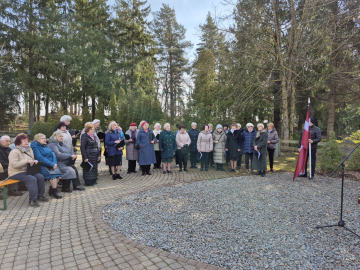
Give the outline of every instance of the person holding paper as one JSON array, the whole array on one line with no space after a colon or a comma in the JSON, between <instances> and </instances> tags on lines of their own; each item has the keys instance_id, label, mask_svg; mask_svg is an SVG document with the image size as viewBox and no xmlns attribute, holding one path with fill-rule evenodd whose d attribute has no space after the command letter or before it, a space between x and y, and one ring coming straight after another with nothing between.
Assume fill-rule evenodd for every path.
<instances>
[{"instance_id":1,"label":"person holding paper","mask_svg":"<svg viewBox=\"0 0 360 270\"><path fill-rule=\"evenodd\" d=\"M33 207L40 207L38 201L44 202L48 202L50 200L45 197L45 184L44 177L41 173L37 173L33 175L27 175L26 171L27 165L32 166L39 163L35 158L32 150L29 146L29 140L26 134L21 134L23 135L18 135L14 143L16 147L9 153L9 163L8 172L9 178L14 180L18 180L26 184L29 191L29 205Z\"/></svg>"},{"instance_id":2,"label":"person holding paper","mask_svg":"<svg viewBox=\"0 0 360 270\"><path fill-rule=\"evenodd\" d=\"M203 125L203 130L199 135L197 141L197 147L199 154L200 152L201 167L200 171L203 171L205 166L205 171L208 171L209 161L209 153L213 151L213 141L212 134L210 134L209 130L208 125Z\"/></svg>"},{"instance_id":3,"label":"person holding paper","mask_svg":"<svg viewBox=\"0 0 360 270\"><path fill-rule=\"evenodd\" d=\"M125 138L126 148L126 158L128 161L128 174L133 173L137 173L136 168L136 161L138 160L139 156L139 151L136 147L137 143L136 139L139 131L137 128L137 124L135 123L131 123L128 131L124 134L129 136L128 140L125 136Z\"/></svg>"},{"instance_id":4,"label":"person holding paper","mask_svg":"<svg viewBox=\"0 0 360 270\"><path fill-rule=\"evenodd\" d=\"M216 164L216 171L220 171L218 170L225 171L222 165L226 163L226 155L224 154L226 146L226 141L227 135L226 137L224 130L223 132L223 127L221 124L217 124L215 132L212 134L214 145L214 161Z\"/></svg>"},{"instance_id":5,"label":"person holding paper","mask_svg":"<svg viewBox=\"0 0 360 270\"><path fill-rule=\"evenodd\" d=\"M109 124L108 131L105 136L105 144L107 145L109 161L109 165L111 169L112 175L113 180L119 179L123 179L120 175L121 168L122 164L122 159L123 151L125 143L124 138L119 131L119 127L115 121L111 121ZM115 172L115 166L116 168L116 175Z\"/></svg>"},{"instance_id":6,"label":"person holding paper","mask_svg":"<svg viewBox=\"0 0 360 270\"><path fill-rule=\"evenodd\" d=\"M157 161L154 165L154 169L161 169L161 152L159 148L159 144L158 140L156 141L158 142L154 143L154 148L156 157L156 161ZM161 127L160 123L156 123L154 127L154 128L153 132L156 138L159 139L159 138L161 131Z\"/></svg>"},{"instance_id":7,"label":"person holding paper","mask_svg":"<svg viewBox=\"0 0 360 270\"><path fill-rule=\"evenodd\" d=\"M241 150L240 146L241 142L241 133L236 128L236 123L232 123L231 125L231 129L229 131L227 135L226 144L226 148L227 156L230 161L231 167L230 171L235 172L236 172L236 169L238 157Z\"/></svg>"},{"instance_id":8,"label":"person holding paper","mask_svg":"<svg viewBox=\"0 0 360 270\"><path fill-rule=\"evenodd\" d=\"M83 177L86 186L93 186L97 184L96 179L97 181L98 165L98 160L100 160L100 153L98 147L97 141L94 134L95 130L92 122L85 123L85 133L81 137L81 146L80 146L83 162L88 162L92 170L83 169Z\"/></svg>"},{"instance_id":9,"label":"person holding paper","mask_svg":"<svg viewBox=\"0 0 360 270\"><path fill-rule=\"evenodd\" d=\"M182 166L184 167L184 171L188 171L187 166L188 155L191 143L191 140L189 134L185 131L185 126L181 124L180 126L179 124L179 131L178 131L176 136L177 152L177 157L179 160L179 172L182 172Z\"/></svg>"},{"instance_id":10,"label":"person holding paper","mask_svg":"<svg viewBox=\"0 0 360 270\"><path fill-rule=\"evenodd\" d=\"M172 173L171 168L171 164L173 160L174 154L177 148L176 145L175 136L174 132L170 130L170 126L169 122L164 124L164 129L160 134L159 144L159 148L161 152L162 161L164 170L163 169L163 174L170 173Z\"/></svg>"},{"instance_id":11,"label":"person holding paper","mask_svg":"<svg viewBox=\"0 0 360 270\"><path fill-rule=\"evenodd\" d=\"M258 130L256 133L253 143L254 151L253 161L252 165L253 169L258 171L258 175L265 177L265 175L267 168L267 151L268 133L266 129L264 129L264 125L260 122L257 126Z\"/></svg>"},{"instance_id":12,"label":"person holding paper","mask_svg":"<svg viewBox=\"0 0 360 270\"><path fill-rule=\"evenodd\" d=\"M145 174L150 175L151 175L150 170L150 165L156 163L156 159L154 147L154 144L157 140L153 132L149 127L149 125L146 121L142 121L141 120L140 125L141 130L139 130L136 140L137 144L138 145L140 149L139 156L139 164L141 168L143 177Z\"/></svg>"},{"instance_id":13,"label":"person holding paper","mask_svg":"<svg viewBox=\"0 0 360 270\"><path fill-rule=\"evenodd\" d=\"M57 163L62 175L61 177L63 181L62 190L60 191L71 193L70 187L70 183L73 182L73 190L83 191L85 189L81 187L76 167L68 164L70 163L74 163L77 157L64 143L64 137L62 131L55 131L52 135L49 140L49 147L53 152L56 156L58 163Z\"/></svg>"}]
</instances>

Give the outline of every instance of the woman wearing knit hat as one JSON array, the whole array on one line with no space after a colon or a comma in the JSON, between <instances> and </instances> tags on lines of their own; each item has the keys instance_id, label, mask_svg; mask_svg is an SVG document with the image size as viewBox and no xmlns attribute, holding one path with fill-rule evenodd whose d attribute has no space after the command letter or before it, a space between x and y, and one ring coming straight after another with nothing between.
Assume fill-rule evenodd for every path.
<instances>
[{"instance_id":1,"label":"woman wearing knit hat","mask_svg":"<svg viewBox=\"0 0 360 270\"><path fill-rule=\"evenodd\" d=\"M216 129L212 135L213 140L214 144L214 161L216 164L216 170L219 171L217 170L225 171L222 164L226 163L226 157L224 153L225 149L226 140L226 136L223 130L223 126L219 123L216 127Z\"/></svg>"},{"instance_id":2,"label":"woman wearing knit hat","mask_svg":"<svg viewBox=\"0 0 360 270\"><path fill-rule=\"evenodd\" d=\"M143 177L146 174L151 175L150 170L150 165L156 163L156 159L154 147L154 144L157 140L153 132L149 127L149 124L145 121L141 121L140 124L141 130L139 130L136 140L137 144L140 148L139 157L139 164L141 168Z\"/></svg>"},{"instance_id":3,"label":"woman wearing knit hat","mask_svg":"<svg viewBox=\"0 0 360 270\"><path fill-rule=\"evenodd\" d=\"M201 158L201 167L200 171L204 171L203 170L205 166L205 171L208 171L209 161L209 153L213 151L213 140L208 128L208 125L203 125L203 131L199 134L197 142L197 148Z\"/></svg>"},{"instance_id":4,"label":"woman wearing knit hat","mask_svg":"<svg viewBox=\"0 0 360 270\"><path fill-rule=\"evenodd\" d=\"M125 137L126 149L126 158L128 161L128 169L127 173L129 174L133 172L133 173L137 173L136 168L136 161L138 160L139 154L139 150L135 148L136 142L137 144L136 139L139 131L137 128L137 124L135 123L131 123L130 126L129 130L124 134L126 134L131 138L127 140Z\"/></svg>"},{"instance_id":5,"label":"woman wearing knit hat","mask_svg":"<svg viewBox=\"0 0 360 270\"><path fill-rule=\"evenodd\" d=\"M254 139L253 143L254 151L255 149L253 160L253 164L252 162L253 169L258 171L258 175L265 176L265 173L267 169L267 151L268 133L263 124L259 123L257 126L258 131L256 133L255 139Z\"/></svg>"},{"instance_id":6,"label":"woman wearing knit hat","mask_svg":"<svg viewBox=\"0 0 360 270\"><path fill-rule=\"evenodd\" d=\"M166 172L168 173L172 173L171 168L171 162L173 161L174 153L176 150L176 144L174 132L170 130L170 125L171 124L167 123L164 126L164 130L160 133L159 146L159 148L161 152L162 161L164 169L163 173L166 174Z\"/></svg>"},{"instance_id":7,"label":"woman wearing knit hat","mask_svg":"<svg viewBox=\"0 0 360 270\"><path fill-rule=\"evenodd\" d=\"M179 131L178 131L176 136L177 152L177 158L179 162L179 172L183 171L182 170L182 164L184 167L184 171L188 171L187 168L187 164L189 149L190 144L191 146L191 141L190 137L186 131L184 125L179 125Z\"/></svg>"},{"instance_id":8,"label":"woman wearing knit hat","mask_svg":"<svg viewBox=\"0 0 360 270\"><path fill-rule=\"evenodd\" d=\"M245 155L245 159L246 171L247 174L249 171L249 158L251 161L251 165L252 167L253 159L253 154L254 150L253 143L256 133L254 130L254 126L252 123L248 123L247 122L245 131L242 133L243 147L243 151Z\"/></svg>"}]
</instances>

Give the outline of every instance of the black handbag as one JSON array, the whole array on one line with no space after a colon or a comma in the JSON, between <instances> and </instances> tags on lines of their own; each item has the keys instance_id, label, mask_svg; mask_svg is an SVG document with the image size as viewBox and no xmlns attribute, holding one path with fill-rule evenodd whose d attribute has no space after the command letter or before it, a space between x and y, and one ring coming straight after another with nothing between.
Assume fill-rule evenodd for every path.
<instances>
[{"instance_id":1,"label":"black handbag","mask_svg":"<svg viewBox=\"0 0 360 270\"><path fill-rule=\"evenodd\" d=\"M134 145L135 150L136 149L140 149L139 145L136 143Z\"/></svg>"}]
</instances>

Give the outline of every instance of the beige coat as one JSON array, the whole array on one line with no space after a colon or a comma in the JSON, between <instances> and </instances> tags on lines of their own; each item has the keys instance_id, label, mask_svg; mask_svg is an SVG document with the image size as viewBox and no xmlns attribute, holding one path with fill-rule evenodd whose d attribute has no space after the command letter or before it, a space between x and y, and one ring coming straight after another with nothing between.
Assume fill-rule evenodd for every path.
<instances>
[{"instance_id":1,"label":"beige coat","mask_svg":"<svg viewBox=\"0 0 360 270\"><path fill-rule=\"evenodd\" d=\"M154 149L155 151L159 151L159 140L157 140L155 144L154 142ZM161 133L161 128L158 132L155 128L153 131L155 137L159 134Z\"/></svg>"},{"instance_id":2,"label":"beige coat","mask_svg":"<svg viewBox=\"0 0 360 270\"><path fill-rule=\"evenodd\" d=\"M226 163L226 157L224 153L226 144L226 140L227 136L223 131L220 133L216 130L212 135L214 143L214 163L222 164ZM218 143L215 143L215 141L218 141Z\"/></svg>"},{"instance_id":3,"label":"beige coat","mask_svg":"<svg viewBox=\"0 0 360 270\"><path fill-rule=\"evenodd\" d=\"M19 173L27 172L26 171L26 164L27 166L29 160L35 160L34 155L32 150L29 146L29 148L26 152L19 148L19 146L15 146L17 147L11 151L9 155L9 161L8 174L10 177Z\"/></svg>"},{"instance_id":4,"label":"beige coat","mask_svg":"<svg viewBox=\"0 0 360 270\"><path fill-rule=\"evenodd\" d=\"M179 130L176 136L176 139L177 149L181 149L183 146L187 144L189 147L191 143L191 140L189 135L185 130L184 133L181 133Z\"/></svg>"},{"instance_id":5,"label":"beige coat","mask_svg":"<svg viewBox=\"0 0 360 270\"><path fill-rule=\"evenodd\" d=\"M197 142L197 149L201 152L211 152L213 149L213 142L212 135L208 130L207 132L203 131L199 134Z\"/></svg>"}]
</instances>

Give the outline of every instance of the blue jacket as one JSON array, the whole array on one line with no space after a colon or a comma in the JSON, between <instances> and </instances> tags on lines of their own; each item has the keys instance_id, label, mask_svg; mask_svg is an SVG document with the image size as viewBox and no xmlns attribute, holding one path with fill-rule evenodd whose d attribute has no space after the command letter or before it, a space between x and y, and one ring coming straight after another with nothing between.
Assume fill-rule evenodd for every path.
<instances>
[{"instance_id":1,"label":"blue jacket","mask_svg":"<svg viewBox=\"0 0 360 270\"><path fill-rule=\"evenodd\" d=\"M189 146L191 152L197 152L197 143L198 137L200 133L201 132L197 129L193 130L195 129L190 129L188 132L189 136L191 140L190 148Z\"/></svg>"},{"instance_id":2,"label":"blue jacket","mask_svg":"<svg viewBox=\"0 0 360 270\"><path fill-rule=\"evenodd\" d=\"M123 155L123 151L121 149L120 151L116 149L115 145L116 145L115 141L119 140L120 142L124 137L122 134L117 131L111 130L109 130L105 135L105 144L107 145L108 153L108 157L119 155Z\"/></svg>"},{"instance_id":3,"label":"blue jacket","mask_svg":"<svg viewBox=\"0 0 360 270\"><path fill-rule=\"evenodd\" d=\"M153 136L153 140L157 141L155 136L152 130L149 127L148 133L143 130L139 130L136 141L140 148L139 157L139 165L148 165L155 164L156 162L156 158L155 153L154 146L149 140L149 135Z\"/></svg>"},{"instance_id":4,"label":"blue jacket","mask_svg":"<svg viewBox=\"0 0 360 270\"><path fill-rule=\"evenodd\" d=\"M247 128L246 128L244 132L242 133L243 145L243 153L253 153L254 149L253 143L256 133L255 129L254 128L252 132L249 132Z\"/></svg>"},{"instance_id":5,"label":"blue jacket","mask_svg":"<svg viewBox=\"0 0 360 270\"><path fill-rule=\"evenodd\" d=\"M36 141L34 141L29 145L32 149L34 154L34 158L42 163L41 170L41 174L45 177L43 178L48 179L55 178L61 176L61 174L57 175L53 174L50 174L46 169L46 167L51 168L53 168L56 163L57 165L57 160L56 156L48 146L46 144L45 146Z\"/></svg>"}]
</instances>

